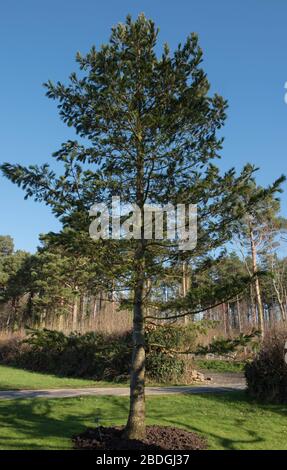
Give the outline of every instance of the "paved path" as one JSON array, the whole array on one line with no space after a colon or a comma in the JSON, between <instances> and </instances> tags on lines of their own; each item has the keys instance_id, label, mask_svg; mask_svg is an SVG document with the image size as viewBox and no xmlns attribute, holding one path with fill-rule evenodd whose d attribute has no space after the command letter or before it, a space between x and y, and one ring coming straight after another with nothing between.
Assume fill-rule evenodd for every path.
<instances>
[{"instance_id":1,"label":"paved path","mask_svg":"<svg viewBox=\"0 0 287 470\"><path fill-rule=\"evenodd\" d=\"M204 383L204 385L184 386L156 387L146 387L146 395L150 396L178 394L191 394L214 393L221 393L245 389L245 380L240 374L231 374L231 377L226 374L210 374L213 380ZM66 389L32 390L22 390L0 391L0 399L14 399L37 398L61 398L83 396L129 396L129 387L102 387L100 388L88 388Z\"/></svg>"}]
</instances>

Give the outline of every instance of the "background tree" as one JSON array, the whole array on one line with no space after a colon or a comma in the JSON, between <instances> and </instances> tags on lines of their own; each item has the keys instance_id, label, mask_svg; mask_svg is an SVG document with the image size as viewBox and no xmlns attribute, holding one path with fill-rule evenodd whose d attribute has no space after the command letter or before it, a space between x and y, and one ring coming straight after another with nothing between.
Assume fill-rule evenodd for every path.
<instances>
[{"instance_id":1,"label":"background tree","mask_svg":"<svg viewBox=\"0 0 287 470\"><path fill-rule=\"evenodd\" d=\"M237 231L242 249L246 251L251 260L251 267L247 261L246 266L251 276L254 276L254 282L256 297L256 301L258 316L258 324L263 338L264 336L264 309L260 284L258 273L259 269L258 266L259 258L262 254L271 253L278 242L278 234L286 225L286 221L280 217L279 213L280 209L280 202L275 193L268 191L251 181L246 187L246 191L243 194L244 204L250 206L243 218L239 222ZM286 179L282 176L277 182L277 192L282 191L280 185ZM251 200L256 201L252 206L249 204Z\"/></svg>"},{"instance_id":2,"label":"background tree","mask_svg":"<svg viewBox=\"0 0 287 470\"><path fill-rule=\"evenodd\" d=\"M25 282L25 278L19 274L29 257L28 253L20 250L14 251L14 246L13 239L9 236L0 236L0 302L4 304L8 302L8 312L4 319L7 330L14 325L20 320L18 315L20 307L20 301L25 292L24 286Z\"/></svg>"},{"instance_id":3,"label":"background tree","mask_svg":"<svg viewBox=\"0 0 287 470\"><path fill-rule=\"evenodd\" d=\"M14 249L14 243L12 237L8 235L4 236L5 235L1 235L0 238L0 256L2 257L13 254Z\"/></svg>"}]
</instances>

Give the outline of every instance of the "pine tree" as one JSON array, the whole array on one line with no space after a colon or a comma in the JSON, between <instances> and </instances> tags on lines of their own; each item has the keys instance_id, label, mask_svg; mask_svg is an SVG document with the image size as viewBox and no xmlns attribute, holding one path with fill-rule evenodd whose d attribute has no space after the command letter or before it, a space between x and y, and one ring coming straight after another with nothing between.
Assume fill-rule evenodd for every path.
<instances>
[{"instance_id":1,"label":"pine tree","mask_svg":"<svg viewBox=\"0 0 287 470\"><path fill-rule=\"evenodd\" d=\"M189 292L173 301L157 302L149 287L182 275L183 262L197 271L210 267L220 248L232 235L234 223L247 210L239 201L241 193L252 176L254 168L248 164L237 177L234 168L222 175L213 162L218 158L223 141L216 134L225 122L227 102L218 95L210 96L208 79L201 66L202 55L197 36L193 34L171 54L166 44L161 55L156 54L158 31L153 23L142 14L133 22L129 15L124 23L113 27L109 43L97 50L94 46L86 56L76 55L81 71L79 75L71 74L69 85L46 83L48 97L58 101L59 113L63 121L74 128L82 140L67 141L53 157L64 165L64 173L59 176L49 165L24 167L20 165L2 164L2 171L8 178L26 191L26 197L32 197L51 206L54 213L72 232L87 232L89 223L88 212L93 203L110 201L111 196L120 196L123 204L137 204L141 212L140 239L126 241L100 240L93 245L104 277L117 283L119 289L131 291L123 300L133 308L133 353L131 371L130 409L126 432L127 438L142 438L145 434L145 322L160 318L178 319L205 309L229 296L233 297L244 285L243 281L236 283L233 278L226 289L222 286L193 287ZM146 240L144 236L144 204L158 204L162 206L168 204L198 204L198 241L194 251L179 251L175 240Z\"/></svg>"},{"instance_id":2,"label":"pine tree","mask_svg":"<svg viewBox=\"0 0 287 470\"><path fill-rule=\"evenodd\" d=\"M20 250L14 251L14 244L13 239L9 236L0 236L0 303L3 305L8 302L9 304L8 312L5 318L1 318L1 323L5 323L5 328L13 328L13 324L17 322L18 318L19 305L21 298L25 292L24 284L26 279L19 275L20 272L30 256L28 253Z\"/></svg>"},{"instance_id":3,"label":"pine tree","mask_svg":"<svg viewBox=\"0 0 287 470\"><path fill-rule=\"evenodd\" d=\"M247 253L250 255L251 263L250 275L254 276L254 283L258 316L258 325L263 339L265 329L264 314L264 308L262 298L262 293L258 273L259 269L258 264L260 255L271 251L276 243L276 236L281 228L283 228L286 224L283 218L279 216L280 206L280 201L275 193L282 192L281 185L285 179L283 176L276 181L272 188L263 188L256 185L256 183L251 181L246 187L245 191L242 196L244 205L249 206L244 216L240 221L237 228L239 239L243 248L247 246ZM255 203L250 205L251 200Z\"/></svg>"},{"instance_id":4,"label":"pine tree","mask_svg":"<svg viewBox=\"0 0 287 470\"><path fill-rule=\"evenodd\" d=\"M13 253L14 249L14 242L12 238L8 235L1 235L0 238L0 256L1 258L5 256L10 255Z\"/></svg>"}]
</instances>

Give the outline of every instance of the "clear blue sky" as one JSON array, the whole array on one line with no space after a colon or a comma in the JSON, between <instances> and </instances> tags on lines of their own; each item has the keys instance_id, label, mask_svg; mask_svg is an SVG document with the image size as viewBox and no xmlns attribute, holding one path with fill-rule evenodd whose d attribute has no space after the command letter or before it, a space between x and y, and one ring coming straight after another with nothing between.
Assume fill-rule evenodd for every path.
<instances>
[{"instance_id":1,"label":"clear blue sky","mask_svg":"<svg viewBox=\"0 0 287 470\"><path fill-rule=\"evenodd\" d=\"M36 0L2 0L1 5L0 28L1 59L0 114L1 150L0 160L27 164L49 162L51 153L59 148L61 143L74 135L58 118L55 102L46 98L42 83L48 79L65 81L69 74L77 69L74 60L76 51L87 52L92 44L99 45L107 41L111 26L124 19L129 12L134 16L143 11L160 26L160 42L168 42L172 49L192 31L198 32L204 54L204 65L213 89L229 100L228 118L224 132L226 139L220 165L225 169L233 165L239 169L245 162L252 162L261 167L258 177L259 184L267 184L286 171L287 117L287 106L284 102L284 85L287 80L287 0L141 0L59 0L42 1ZM17 248L34 251L38 243L38 234L59 229L59 225L45 205L24 200L22 191L1 177L0 182L0 234L10 234L15 240ZM286 194L282 199L283 211L286 215Z\"/></svg>"}]
</instances>

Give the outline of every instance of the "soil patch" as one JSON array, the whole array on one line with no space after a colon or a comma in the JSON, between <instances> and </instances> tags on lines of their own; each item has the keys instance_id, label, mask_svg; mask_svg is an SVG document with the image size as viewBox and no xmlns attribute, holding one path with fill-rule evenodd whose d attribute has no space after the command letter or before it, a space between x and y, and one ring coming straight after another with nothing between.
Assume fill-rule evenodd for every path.
<instances>
[{"instance_id":1,"label":"soil patch","mask_svg":"<svg viewBox=\"0 0 287 470\"><path fill-rule=\"evenodd\" d=\"M73 441L75 449L121 450L148 450L152 451L165 450L203 450L207 448L207 443L206 439L195 433L181 429L172 427L155 426L148 426L145 440L127 440L123 438L123 427L104 427L100 426L96 428L90 428L78 435L73 437Z\"/></svg>"}]
</instances>

